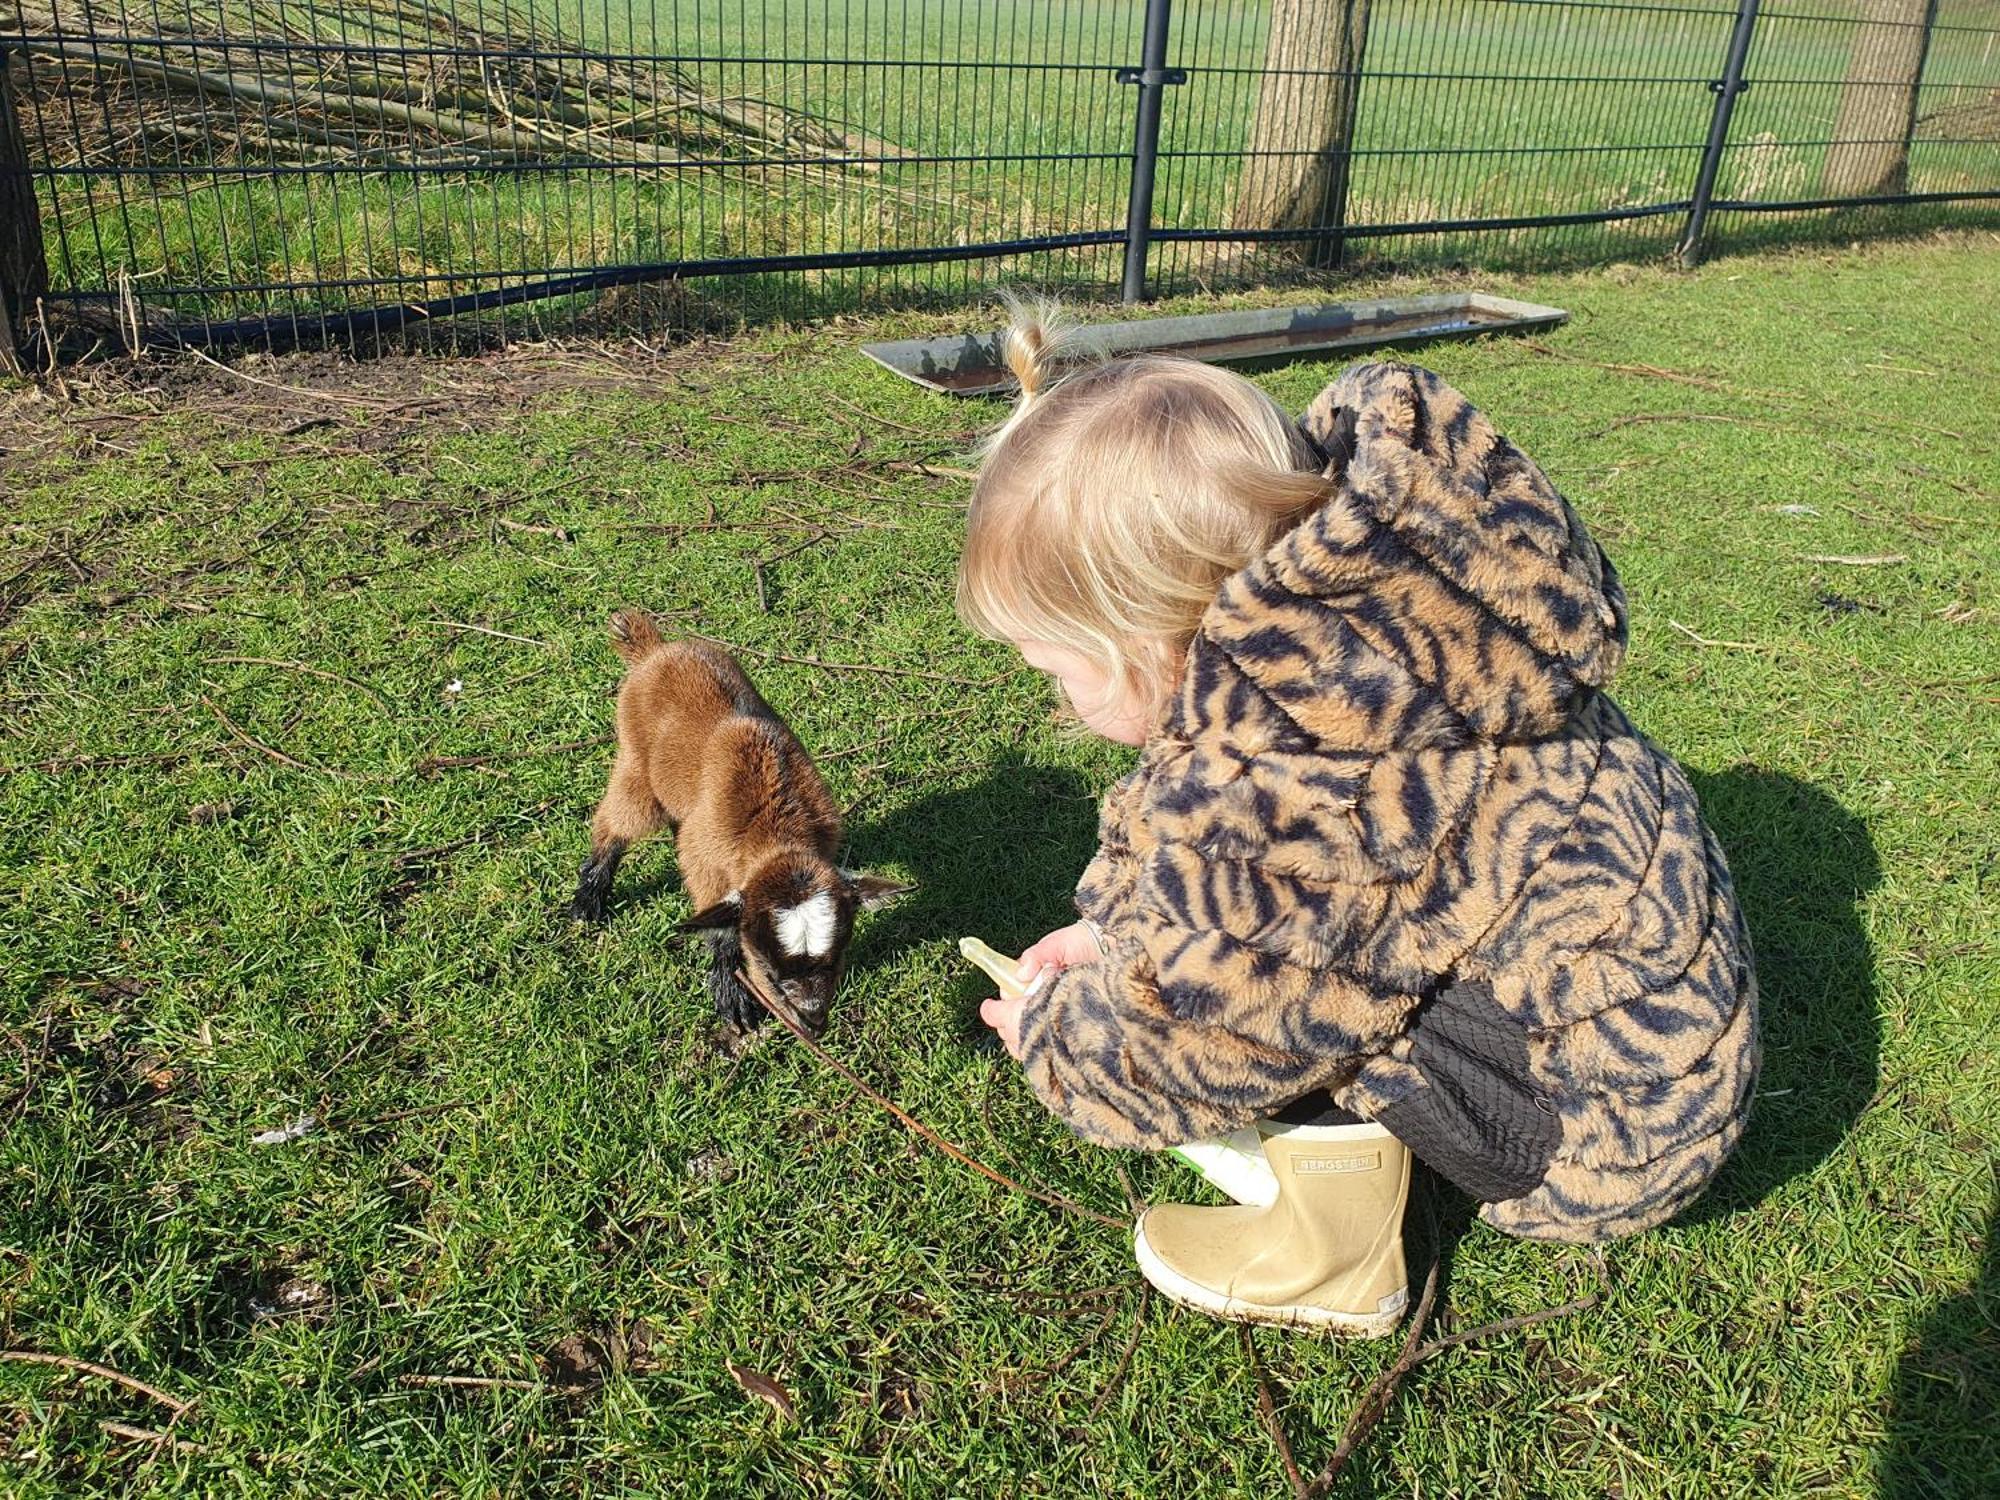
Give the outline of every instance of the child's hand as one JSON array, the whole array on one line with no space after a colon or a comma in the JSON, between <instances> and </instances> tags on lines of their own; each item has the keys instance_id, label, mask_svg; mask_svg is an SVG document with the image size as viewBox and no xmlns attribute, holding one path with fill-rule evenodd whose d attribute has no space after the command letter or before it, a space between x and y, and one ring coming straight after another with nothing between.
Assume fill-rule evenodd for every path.
<instances>
[{"instance_id":1,"label":"child's hand","mask_svg":"<svg viewBox=\"0 0 2000 1500\"><path fill-rule=\"evenodd\" d=\"M1095 960L1101 955L1091 927L1080 921L1048 934L1021 954L1015 974L1024 983L1031 982L1045 968L1061 969Z\"/></svg>"},{"instance_id":2,"label":"child's hand","mask_svg":"<svg viewBox=\"0 0 2000 1500\"><path fill-rule=\"evenodd\" d=\"M1020 1030L1022 1014L1029 1001L1022 999L987 998L981 1005L979 1014L983 1022L993 1029L1011 1057L1019 1062L1021 1055Z\"/></svg>"}]
</instances>

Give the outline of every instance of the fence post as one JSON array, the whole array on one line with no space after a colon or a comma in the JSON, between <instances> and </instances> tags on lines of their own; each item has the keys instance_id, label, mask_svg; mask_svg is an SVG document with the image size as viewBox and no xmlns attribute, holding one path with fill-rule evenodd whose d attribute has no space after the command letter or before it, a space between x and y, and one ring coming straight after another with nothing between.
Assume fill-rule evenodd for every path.
<instances>
[{"instance_id":1,"label":"fence post","mask_svg":"<svg viewBox=\"0 0 2000 1500\"><path fill-rule=\"evenodd\" d=\"M1122 84L1137 84L1139 93L1135 125L1132 175L1128 205L1122 299L1127 305L1145 300L1147 263L1163 92L1165 86L1186 83L1186 70L1165 68L1169 26L1170 0L1146 0L1141 67L1117 69L1116 78Z\"/></svg>"},{"instance_id":2,"label":"fence post","mask_svg":"<svg viewBox=\"0 0 2000 1500\"><path fill-rule=\"evenodd\" d=\"M17 373L37 362L43 336L41 308L47 291L47 272L41 233L39 207L29 166L26 141L11 86L12 49L0 49L0 370Z\"/></svg>"},{"instance_id":3,"label":"fence post","mask_svg":"<svg viewBox=\"0 0 2000 1500\"><path fill-rule=\"evenodd\" d=\"M1745 89L1742 74L1755 27L1760 0L1740 0L1725 62L1724 76L1708 85L1716 97L1708 137L1684 235L1676 251L1681 265L1691 267L1700 261L1703 234L1737 96Z\"/></svg>"}]
</instances>

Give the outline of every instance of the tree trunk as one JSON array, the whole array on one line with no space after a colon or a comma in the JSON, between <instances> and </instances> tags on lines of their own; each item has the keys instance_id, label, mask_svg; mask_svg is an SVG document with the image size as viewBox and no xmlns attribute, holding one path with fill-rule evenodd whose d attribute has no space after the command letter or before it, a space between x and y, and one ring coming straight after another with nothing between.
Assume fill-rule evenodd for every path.
<instances>
[{"instance_id":1,"label":"tree trunk","mask_svg":"<svg viewBox=\"0 0 2000 1500\"><path fill-rule=\"evenodd\" d=\"M1832 144L1825 165L1821 191L1828 197L1891 196L1906 191L1909 141L1915 122L1919 84L1928 43L1935 0L1860 0L1859 19L1841 96Z\"/></svg>"},{"instance_id":2,"label":"tree trunk","mask_svg":"<svg viewBox=\"0 0 2000 1500\"><path fill-rule=\"evenodd\" d=\"M1270 28L1262 79L1232 220L1237 229L1327 229L1326 237L1300 242L1313 264L1331 264L1339 259L1353 133L1370 0L1271 0Z\"/></svg>"},{"instance_id":3,"label":"tree trunk","mask_svg":"<svg viewBox=\"0 0 2000 1500\"><path fill-rule=\"evenodd\" d=\"M41 307L48 287L37 197L29 168L26 142L9 77L13 52L0 48L0 369L15 373L37 361L42 334Z\"/></svg>"}]
</instances>

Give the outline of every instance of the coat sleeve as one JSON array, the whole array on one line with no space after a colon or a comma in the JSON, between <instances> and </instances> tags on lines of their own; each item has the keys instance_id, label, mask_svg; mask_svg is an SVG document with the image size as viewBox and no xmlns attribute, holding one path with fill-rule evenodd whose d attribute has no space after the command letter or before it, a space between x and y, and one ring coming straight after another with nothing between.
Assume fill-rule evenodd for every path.
<instances>
[{"instance_id":1,"label":"coat sleeve","mask_svg":"<svg viewBox=\"0 0 2000 1500\"><path fill-rule=\"evenodd\" d=\"M1116 889L1122 900L1084 911L1101 922L1110 951L1097 961L1066 970L1023 1014L1021 1037L1027 1080L1049 1109L1087 1140L1120 1148L1161 1149L1235 1130L1352 1071L1361 1051L1381 1040L1360 1036L1351 1023L1360 1014L1392 1027L1401 1013L1337 969L1298 964L1229 931L1224 913L1257 909L1239 893L1217 893L1216 882L1255 881L1255 868L1221 866L1191 850L1159 846L1143 856L1101 854L1083 889Z\"/></svg>"}]
</instances>

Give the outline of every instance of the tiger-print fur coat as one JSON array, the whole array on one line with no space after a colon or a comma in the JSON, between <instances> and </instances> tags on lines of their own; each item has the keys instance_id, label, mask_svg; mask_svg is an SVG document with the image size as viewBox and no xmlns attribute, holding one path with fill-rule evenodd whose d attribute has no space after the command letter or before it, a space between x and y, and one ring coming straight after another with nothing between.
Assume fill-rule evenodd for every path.
<instances>
[{"instance_id":1,"label":"tiger-print fur coat","mask_svg":"<svg viewBox=\"0 0 2000 1500\"><path fill-rule=\"evenodd\" d=\"M1466 399L1427 370L1376 363L1349 369L1312 404L1299 425L1327 457L1333 498L1220 589L1189 649L1175 699L1132 772L1105 797L1098 853L1078 887L1078 910L1102 932L1108 955L1065 971L1021 1021L1024 1069L1041 1099L1086 1139L1120 1147L1159 1148L1234 1130L1316 1089L1384 1125L1482 1200L1487 1221L1521 1237L1594 1242L1651 1227L1680 1209L1711 1179L1741 1133L1758 1066L1752 957L1724 859L1685 776L1602 692L1625 652L1625 599L1615 571L1565 499Z\"/></svg>"}]
</instances>

